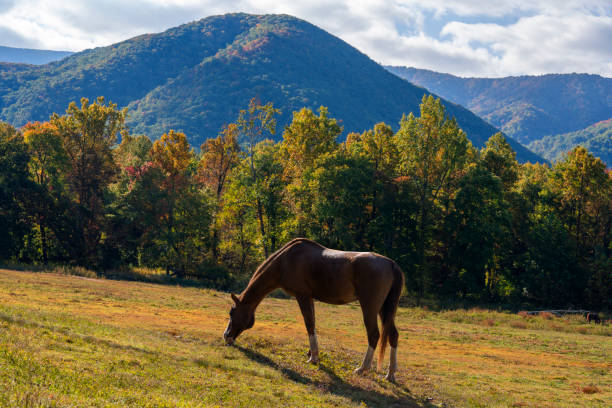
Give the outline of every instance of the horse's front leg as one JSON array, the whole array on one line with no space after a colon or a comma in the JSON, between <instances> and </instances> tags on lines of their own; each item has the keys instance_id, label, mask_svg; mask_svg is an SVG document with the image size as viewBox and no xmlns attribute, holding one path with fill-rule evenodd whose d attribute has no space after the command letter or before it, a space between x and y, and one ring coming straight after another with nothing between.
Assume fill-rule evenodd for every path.
<instances>
[{"instance_id":1,"label":"horse's front leg","mask_svg":"<svg viewBox=\"0 0 612 408\"><path fill-rule=\"evenodd\" d=\"M315 329L314 303L312 298L304 296L296 296L301 311L304 319L305 324L309 337L310 348L309 351L309 358L308 362L314 364L318 364L319 360L319 352Z\"/></svg>"}]
</instances>

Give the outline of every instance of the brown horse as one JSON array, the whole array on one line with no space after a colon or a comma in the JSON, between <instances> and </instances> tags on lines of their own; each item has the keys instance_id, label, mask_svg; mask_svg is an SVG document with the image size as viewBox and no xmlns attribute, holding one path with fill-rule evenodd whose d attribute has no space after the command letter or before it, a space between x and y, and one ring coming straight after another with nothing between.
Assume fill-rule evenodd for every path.
<instances>
[{"instance_id":1,"label":"brown horse","mask_svg":"<svg viewBox=\"0 0 612 408\"><path fill-rule=\"evenodd\" d=\"M313 299L332 304L344 304L358 300L362 309L369 345L361 366L354 371L360 374L370 369L374 351L379 340L377 316L380 315L382 322L382 334L379 352L378 366L381 370L387 340L391 349L387 379L393 382L397 366L397 354L398 332L394 323L394 319L404 282L403 273L395 262L381 255L369 252L349 252L329 249L313 241L301 237L289 242L273 254L257 268L247 287L240 296L230 295L235 303L230 312L230 319L224 337L227 344L232 344L241 332L253 326L255 310L264 297L275 289L280 288L297 299L309 337L310 347L308 362L315 364L320 360L315 328L314 304Z\"/></svg>"}]
</instances>

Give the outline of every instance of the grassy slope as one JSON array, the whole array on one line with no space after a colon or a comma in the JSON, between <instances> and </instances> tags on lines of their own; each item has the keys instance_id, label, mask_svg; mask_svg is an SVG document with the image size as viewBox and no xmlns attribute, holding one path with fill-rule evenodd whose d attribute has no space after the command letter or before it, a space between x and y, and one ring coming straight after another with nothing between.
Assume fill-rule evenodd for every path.
<instances>
[{"instance_id":1,"label":"grassy slope","mask_svg":"<svg viewBox=\"0 0 612 408\"><path fill-rule=\"evenodd\" d=\"M0 406L343 406L538 406L543 407L610 406L612 401L612 328L589 326L577 320L530 318L485 311L454 311L441 313L401 308L398 320L401 335L399 353L400 368L397 385L387 384L378 373L361 378L351 374L365 348L365 336L358 305L336 306L316 304L323 363L318 368L305 364L306 335L296 303L292 300L266 299L258 311L255 327L237 340L238 347L224 347L221 338L230 304L227 294L207 290L46 274L0 270L0 385Z\"/></svg>"}]
</instances>

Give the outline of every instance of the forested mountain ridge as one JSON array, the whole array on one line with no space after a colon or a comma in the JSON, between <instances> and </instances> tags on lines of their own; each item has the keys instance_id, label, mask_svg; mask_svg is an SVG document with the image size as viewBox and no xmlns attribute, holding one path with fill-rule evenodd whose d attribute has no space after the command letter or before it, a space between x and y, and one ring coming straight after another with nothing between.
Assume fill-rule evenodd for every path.
<instances>
[{"instance_id":1,"label":"forested mountain ridge","mask_svg":"<svg viewBox=\"0 0 612 408\"><path fill-rule=\"evenodd\" d=\"M535 152L550 160L559 160L563 154L569 151L576 145L580 145L586 148L610 167L612 164L612 119L608 119L600 122L581 130L558 135L554 135L546 136L529 144L529 148Z\"/></svg>"},{"instance_id":2,"label":"forested mountain ridge","mask_svg":"<svg viewBox=\"0 0 612 408\"><path fill-rule=\"evenodd\" d=\"M67 56L72 54L72 52L68 51L41 50L37 49L19 48L0 46L0 63L12 63L31 64L36 65L41 64L45 64L50 62L59 60Z\"/></svg>"},{"instance_id":3,"label":"forested mountain ridge","mask_svg":"<svg viewBox=\"0 0 612 408\"><path fill-rule=\"evenodd\" d=\"M612 116L612 79L590 74L551 74L536 76L522 76L499 78L463 78L448 74L413 68L387 66L389 71L409 81L469 109L520 142L526 145L545 136L566 133L580 130Z\"/></svg>"},{"instance_id":4,"label":"forested mountain ridge","mask_svg":"<svg viewBox=\"0 0 612 408\"><path fill-rule=\"evenodd\" d=\"M185 131L192 145L198 146L206 139L216 136L224 124L234 120L253 96L264 102L270 101L282 111L278 123L280 131L291 119L292 113L305 106L314 109L326 105L331 115L341 120L345 133L369 129L377 122L384 121L395 128L404 113L417 112L422 97L427 91L393 75L365 55L338 38L305 21L285 15L228 14L208 18L170 29L162 33L142 35L113 45L79 52L59 61L40 66L19 67L9 64L0 64L0 119L19 127L30 121L47 119L52 112L62 113L69 102L86 96L91 100L101 95L121 106L130 107L129 127L132 133L144 133L156 139L170 129ZM481 147L496 129L463 107L445 101L448 115L455 117L475 145ZM522 162L543 160L513 140L508 140Z\"/></svg>"}]
</instances>

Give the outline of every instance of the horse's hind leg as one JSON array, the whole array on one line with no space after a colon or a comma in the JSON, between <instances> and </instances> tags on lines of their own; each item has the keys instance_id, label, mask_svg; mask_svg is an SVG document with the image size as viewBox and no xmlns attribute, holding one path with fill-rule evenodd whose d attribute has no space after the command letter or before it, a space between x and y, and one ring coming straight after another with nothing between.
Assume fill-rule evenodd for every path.
<instances>
[{"instance_id":1,"label":"horse's hind leg","mask_svg":"<svg viewBox=\"0 0 612 408\"><path fill-rule=\"evenodd\" d=\"M361 374L369 370L371 367L374 351L377 345L379 337L379 332L377 320L377 309L373 308L361 301L361 305L368 338L368 347L361 366L355 370L355 373Z\"/></svg>"},{"instance_id":2,"label":"horse's hind leg","mask_svg":"<svg viewBox=\"0 0 612 408\"><path fill-rule=\"evenodd\" d=\"M311 297L296 296L301 311L304 319L305 324L309 337L310 348L309 351L309 358L308 362L314 364L318 364L319 360L319 352L315 328L314 302Z\"/></svg>"},{"instance_id":3,"label":"horse's hind leg","mask_svg":"<svg viewBox=\"0 0 612 408\"><path fill-rule=\"evenodd\" d=\"M399 334L393 320L390 322L389 333L390 355L388 371L386 378L388 381L393 382L395 381L395 373L397 370L397 350Z\"/></svg>"}]
</instances>

